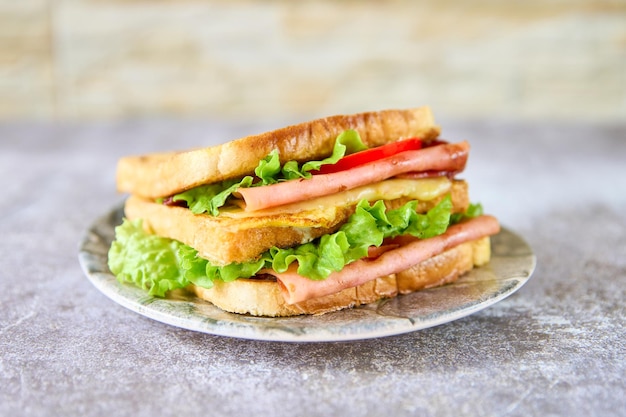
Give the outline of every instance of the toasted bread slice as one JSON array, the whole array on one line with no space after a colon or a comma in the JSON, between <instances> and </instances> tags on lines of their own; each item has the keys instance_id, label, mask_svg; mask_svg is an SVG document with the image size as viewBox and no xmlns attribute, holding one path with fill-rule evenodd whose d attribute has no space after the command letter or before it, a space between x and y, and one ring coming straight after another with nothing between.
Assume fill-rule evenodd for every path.
<instances>
[{"instance_id":1,"label":"toasted bread slice","mask_svg":"<svg viewBox=\"0 0 626 417\"><path fill-rule=\"evenodd\" d=\"M490 237L485 237L475 241L467 242L422 262L403 272L378 278L357 287L345 289L338 293L295 304L286 304L277 281L256 279L240 279L230 283L216 282L213 288L208 289L191 285L192 289L198 297L207 301L226 311L257 316L281 317L308 314L320 314L371 303L398 295L453 282L476 266L484 265L490 258Z\"/></svg>"},{"instance_id":2,"label":"toasted bread slice","mask_svg":"<svg viewBox=\"0 0 626 417\"><path fill-rule=\"evenodd\" d=\"M238 219L211 216L206 214L194 214L187 208L166 206L131 195L125 203L125 216L130 219L143 219L144 228L150 233L180 241L196 249L201 257L207 259L215 265L224 265L234 262L242 262L254 260L267 250L274 246L287 247L302 243L335 231L345 222L352 212L352 207L337 207L326 209L327 218L310 219L277 215L270 222L264 223L262 218ZM288 227L279 224L282 221L293 224ZM293 217L293 222L288 218Z\"/></svg>"},{"instance_id":3,"label":"toasted bread slice","mask_svg":"<svg viewBox=\"0 0 626 417\"><path fill-rule=\"evenodd\" d=\"M235 262L244 262L258 258L261 254L272 247L287 247L307 242L326 234L336 232L354 211L354 206L328 206L313 212L289 213L277 213L271 216L243 218L216 217L205 214L194 214L187 208L167 206L134 196L130 196L125 203L125 216L130 220L143 219L143 224L148 232L180 241L196 249L201 257L209 260L215 265L223 265ZM451 183L450 193L454 212L464 211L469 204L468 189L467 183L462 180L456 180ZM444 194L429 201L420 201L416 211L424 213L438 203L444 196ZM395 207L405 202L405 199L390 200L387 205Z\"/></svg>"},{"instance_id":4,"label":"toasted bread slice","mask_svg":"<svg viewBox=\"0 0 626 417\"><path fill-rule=\"evenodd\" d=\"M281 163L290 160L304 161L326 157L331 153L336 137L345 130L354 129L359 132L364 143L370 147L377 146L403 138L419 137L426 141L434 140L439 134L440 130L435 124L432 113L427 106L408 110L390 110L329 117L283 128L262 134L249 136L217 146L183 152L164 153L127 157L120 159L117 169L117 187L119 191L150 198L165 197L201 185L244 176L253 173L259 161L276 148L279 152Z\"/></svg>"}]
</instances>

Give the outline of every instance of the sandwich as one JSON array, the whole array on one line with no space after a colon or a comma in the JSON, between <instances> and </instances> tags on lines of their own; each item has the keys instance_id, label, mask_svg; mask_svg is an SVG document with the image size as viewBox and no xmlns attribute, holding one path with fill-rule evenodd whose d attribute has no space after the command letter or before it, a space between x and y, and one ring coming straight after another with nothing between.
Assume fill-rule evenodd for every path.
<instances>
[{"instance_id":1,"label":"sandwich","mask_svg":"<svg viewBox=\"0 0 626 417\"><path fill-rule=\"evenodd\" d=\"M228 312L273 317L323 313L354 307L453 282L472 269L490 262L490 237L500 231L497 218L482 213L482 206L470 202L467 182L459 177L466 165L470 148L467 141L451 142L439 139L440 131L428 106L403 110L389 110L323 118L204 148L120 158L116 175L118 191L126 194L123 224L116 226L116 237L109 250L109 268L120 282L139 286L155 297L166 297L181 289Z\"/></svg>"}]
</instances>

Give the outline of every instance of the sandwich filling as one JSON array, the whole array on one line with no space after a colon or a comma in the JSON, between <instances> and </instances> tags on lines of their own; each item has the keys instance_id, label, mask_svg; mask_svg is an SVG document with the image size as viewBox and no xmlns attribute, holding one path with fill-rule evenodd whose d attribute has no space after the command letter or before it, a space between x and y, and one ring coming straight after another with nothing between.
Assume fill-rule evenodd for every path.
<instances>
[{"instance_id":1,"label":"sandwich filling","mask_svg":"<svg viewBox=\"0 0 626 417\"><path fill-rule=\"evenodd\" d=\"M299 165L297 161L288 161L281 165L281 161L277 152L273 152L261 161L255 170L255 176L246 176L242 178L204 185L158 200L164 204L188 207L195 214L208 213L218 217L223 206L235 204L249 213L274 207L283 207L290 204L305 201L375 183L399 176L404 176L408 178L446 176L451 177L464 169L469 151L469 143L450 144L439 141L429 144L425 147L419 139L413 138L394 142L377 148L367 149L356 130L347 130L337 137L331 156L320 161L309 161Z\"/></svg>"}]
</instances>

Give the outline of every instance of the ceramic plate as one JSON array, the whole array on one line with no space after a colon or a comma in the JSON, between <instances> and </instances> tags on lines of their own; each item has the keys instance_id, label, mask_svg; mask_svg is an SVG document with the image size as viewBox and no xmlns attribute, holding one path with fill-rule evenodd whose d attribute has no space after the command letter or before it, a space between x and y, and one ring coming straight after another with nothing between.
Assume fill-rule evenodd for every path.
<instances>
[{"instance_id":1,"label":"ceramic plate","mask_svg":"<svg viewBox=\"0 0 626 417\"><path fill-rule=\"evenodd\" d=\"M389 336L418 330L446 323L469 315L496 303L518 290L530 277L534 269L536 260L531 248L522 238L504 227L498 235L492 237L492 259L488 265L473 270L453 284L400 296L357 308L316 316L300 316L284 318L264 318L228 313L185 292L180 292L168 298L155 298L138 288L118 282L107 267L107 253L114 236L114 227L122 222L123 211L120 205L95 221L86 232L79 249L79 261L89 280L103 293L114 301L135 312L161 322L187 329L216 335L259 340L301 342L309 341L320 342L354 340Z\"/></svg>"}]
</instances>

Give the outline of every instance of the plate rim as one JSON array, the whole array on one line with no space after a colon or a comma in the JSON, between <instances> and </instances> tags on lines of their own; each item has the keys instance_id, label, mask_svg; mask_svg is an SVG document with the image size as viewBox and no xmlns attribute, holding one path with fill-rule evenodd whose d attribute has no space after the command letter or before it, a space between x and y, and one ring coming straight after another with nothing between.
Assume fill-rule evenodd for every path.
<instances>
[{"instance_id":1,"label":"plate rim","mask_svg":"<svg viewBox=\"0 0 626 417\"><path fill-rule=\"evenodd\" d=\"M112 237L116 224L115 219L123 217L123 202L117 204L91 222L84 232L78 248L78 256L81 269L91 283L108 298L123 307L143 316L162 323L192 331L219 336L250 340L282 342L338 342L364 340L404 334L445 324L472 315L493 305L512 295L528 282L536 267L536 256L531 247L522 237L503 225L500 232L491 238L507 235L526 251L522 256L527 258L524 273L502 279L512 284L506 289L480 302L474 303L456 310L445 311L437 317L421 320L414 317L379 315L377 311L381 305L412 294L402 295L355 308L329 313L319 316L301 316L278 318L256 317L223 311L207 302L194 298L183 301L148 296L145 291L126 283L120 283L108 268L108 249L110 242L106 235ZM327 315L348 314L354 311L373 311L382 323L394 323L381 329L376 327L372 330L349 331L335 332L321 332L315 328L304 328L304 331L292 333L279 326L280 331L258 331L259 327L255 322L271 322L284 324L290 320L305 317L311 320L316 320ZM171 303L181 303L177 307L209 306L218 312L223 319L197 316L194 321L156 307L171 307L177 305ZM481 268L476 268L452 284L419 291L413 294L444 290L449 287L464 283L463 279ZM99 264L101 270L94 270L94 257ZM223 325L211 325L211 320ZM244 325L242 321L243 316L247 318ZM362 325L368 322L358 322ZM230 317L230 321L223 318Z\"/></svg>"}]
</instances>

